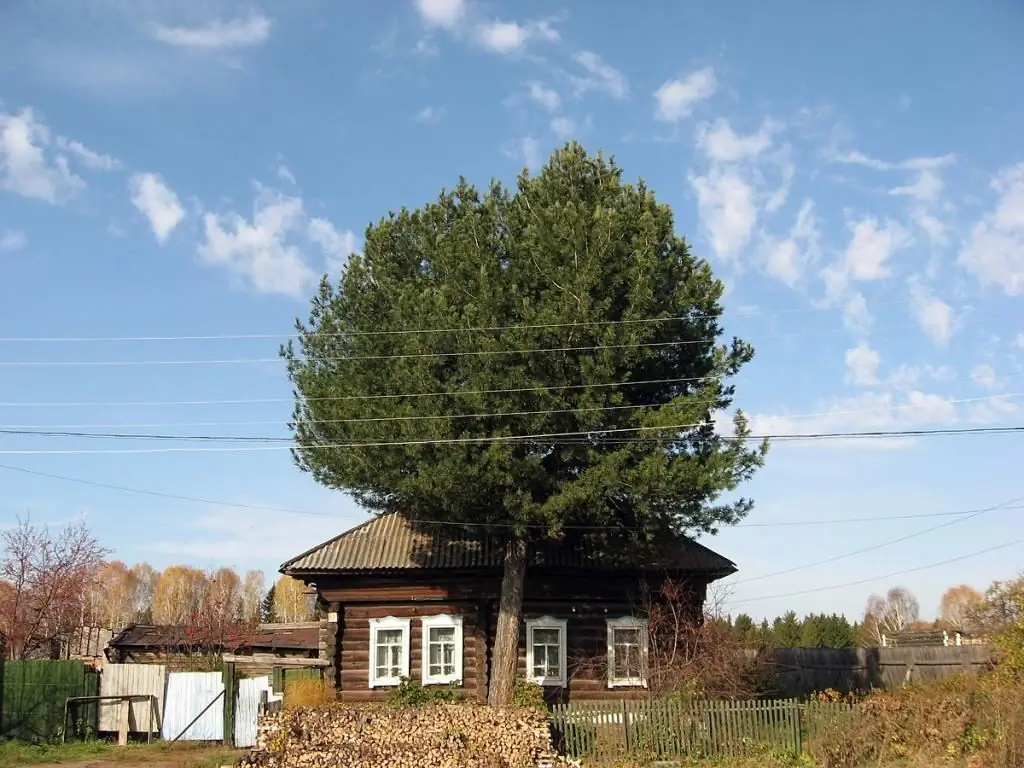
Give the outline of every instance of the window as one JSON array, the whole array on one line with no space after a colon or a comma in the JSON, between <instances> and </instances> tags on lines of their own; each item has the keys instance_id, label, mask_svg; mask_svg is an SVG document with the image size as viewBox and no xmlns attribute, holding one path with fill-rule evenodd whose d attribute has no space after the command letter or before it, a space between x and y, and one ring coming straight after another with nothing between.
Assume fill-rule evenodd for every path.
<instances>
[{"instance_id":1,"label":"window","mask_svg":"<svg viewBox=\"0 0 1024 768\"><path fill-rule=\"evenodd\" d=\"M629 617L625 617L607 621L608 667L608 687L647 686L646 670L648 646L647 625L646 620Z\"/></svg>"},{"instance_id":2,"label":"window","mask_svg":"<svg viewBox=\"0 0 1024 768\"><path fill-rule=\"evenodd\" d=\"M567 682L566 667L566 637L567 621L549 617L527 620L527 672L529 679L544 686L565 686Z\"/></svg>"},{"instance_id":3,"label":"window","mask_svg":"<svg viewBox=\"0 0 1024 768\"><path fill-rule=\"evenodd\" d=\"M401 677L407 677L409 673L409 645L410 619L387 617L380 619L370 619L370 656L369 687L397 686Z\"/></svg>"},{"instance_id":4,"label":"window","mask_svg":"<svg viewBox=\"0 0 1024 768\"><path fill-rule=\"evenodd\" d=\"M423 637L422 680L423 684L446 684L462 680L463 633L461 616L440 615L422 618Z\"/></svg>"}]
</instances>

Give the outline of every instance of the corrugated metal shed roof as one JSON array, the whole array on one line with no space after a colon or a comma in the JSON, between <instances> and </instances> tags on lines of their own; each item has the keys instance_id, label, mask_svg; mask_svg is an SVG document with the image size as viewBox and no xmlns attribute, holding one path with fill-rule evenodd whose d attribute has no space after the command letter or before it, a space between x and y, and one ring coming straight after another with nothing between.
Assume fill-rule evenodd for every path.
<instances>
[{"instance_id":1,"label":"corrugated metal shed roof","mask_svg":"<svg viewBox=\"0 0 1024 768\"><path fill-rule=\"evenodd\" d=\"M396 512L379 516L295 557L281 566L281 571L288 574L333 573L384 570L465 568L496 569L502 567L503 547L500 538L471 532L454 526L411 521ZM734 563L691 539L678 536L651 551L645 549L642 555L631 553L626 547L604 548L594 541L548 541L538 546L531 555L531 563L535 566L594 568L678 569L721 577L737 571Z\"/></svg>"}]
</instances>

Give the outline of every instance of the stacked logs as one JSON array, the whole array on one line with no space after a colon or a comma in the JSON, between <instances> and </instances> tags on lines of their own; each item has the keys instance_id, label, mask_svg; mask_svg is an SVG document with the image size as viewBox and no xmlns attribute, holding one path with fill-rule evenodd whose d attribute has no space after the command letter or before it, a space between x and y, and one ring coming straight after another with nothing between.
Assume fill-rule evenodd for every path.
<instances>
[{"instance_id":1,"label":"stacked logs","mask_svg":"<svg viewBox=\"0 0 1024 768\"><path fill-rule=\"evenodd\" d=\"M503 709L472 705L449 704L409 708L332 706L319 708L292 709L265 716L261 720L256 748L241 760L240 765L246 768L410 768L518 768L567 763L552 762L551 739L548 721L542 712L531 709Z\"/></svg>"}]
</instances>

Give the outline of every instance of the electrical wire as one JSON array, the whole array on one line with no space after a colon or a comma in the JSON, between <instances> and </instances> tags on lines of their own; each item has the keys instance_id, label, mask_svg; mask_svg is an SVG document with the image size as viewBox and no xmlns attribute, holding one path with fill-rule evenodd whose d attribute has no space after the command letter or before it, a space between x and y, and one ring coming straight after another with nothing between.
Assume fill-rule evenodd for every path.
<instances>
[{"instance_id":1,"label":"electrical wire","mask_svg":"<svg viewBox=\"0 0 1024 768\"><path fill-rule=\"evenodd\" d=\"M739 604L794 597L862 585L932 569L969 559L1024 543L1024 537L937 562L929 563L925 565L843 583L785 593L728 601L732 604Z\"/></svg>"},{"instance_id":2,"label":"electrical wire","mask_svg":"<svg viewBox=\"0 0 1024 768\"><path fill-rule=\"evenodd\" d=\"M350 442L307 445L308 449L370 448L402 446L464 444L523 440L535 440L546 445L559 444L593 445L597 434L631 433L661 430L680 430L710 426L706 423L631 427L570 432L411 440ZM98 435L92 432L91 437L110 437L122 439L240 441L290 443L286 445L268 445L180 447L133 449L0 449L0 455L53 455L195 453L257 452L294 449L291 438L276 437L201 436L148 435L128 434ZM722 436L722 440L763 441L799 441L847 439L869 439L948 435L1014 434L1024 432L1024 426L948 429L896 430L888 431L726 436ZM624 442L649 442L652 438L638 438L628 441L601 441L605 443ZM679 438L656 438L670 444L680 442Z\"/></svg>"},{"instance_id":3,"label":"electrical wire","mask_svg":"<svg viewBox=\"0 0 1024 768\"><path fill-rule=\"evenodd\" d=\"M759 310L737 310L711 314L694 313L689 315L561 323L502 325L436 328L415 328L377 331L355 331L332 333L317 332L318 337L374 337L404 335L418 335L436 333L487 332L627 325L666 322L681 322L703 319L723 318L727 315L734 317L770 317L779 315L815 311L825 311L832 308L823 306L810 306L765 311ZM217 334L183 335L60 337L0 337L0 343L57 343L207 341L230 340L261 340L287 338L296 338L298 333L283 333ZM874 303L881 306L909 304L909 299Z\"/></svg>"},{"instance_id":4,"label":"electrical wire","mask_svg":"<svg viewBox=\"0 0 1024 768\"><path fill-rule=\"evenodd\" d=\"M457 414L422 414L380 417L358 417L337 419L302 420L309 424L336 424L367 423L494 418L629 410L664 406L645 404L620 405L557 409ZM58 430L93 429L127 429L184 427L259 426L283 425L281 420L210 422L175 422L130 424L16 424L0 425L0 434L51 434L48 430L55 430L54 434L65 436L93 436L89 433L65 433ZM871 408L834 410L815 413L795 414L785 414L780 418L793 419L817 418L877 412L877 408ZM950 399L940 401L944 404L956 405L1024 397L1024 392L1016 392L970 398ZM935 402L891 405L887 410L892 411L934 407ZM719 400L698 400L686 400L685 405L715 405Z\"/></svg>"},{"instance_id":5,"label":"electrical wire","mask_svg":"<svg viewBox=\"0 0 1024 768\"><path fill-rule=\"evenodd\" d=\"M1016 503L1024 500L1024 497L1017 497L998 505L971 511L953 520L893 539L888 539L880 543L817 561L796 566L782 570L729 582L730 586L777 577L824 565L833 563L856 556L876 551L926 535L933 532L966 522L993 511L1024 509L1024 505Z\"/></svg>"},{"instance_id":6,"label":"electrical wire","mask_svg":"<svg viewBox=\"0 0 1024 768\"><path fill-rule=\"evenodd\" d=\"M359 355L317 358L316 362L382 361L393 360L514 355L526 355L567 352L589 352L614 349L663 348L702 344L716 344L723 340L718 337L713 338L658 342L643 342L556 347L483 350L440 351L378 355ZM90 367L183 366L261 364L283 362L280 356L271 358L240 358L173 360L97 360L49 361L0 361L1 368ZM799 332L763 337L760 341L796 338L810 336L827 336L845 333L845 328L821 332ZM918 328L917 324L891 328L898 331Z\"/></svg>"},{"instance_id":7,"label":"electrical wire","mask_svg":"<svg viewBox=\"0 0 1024 768\"><path fill-rule=\"evenodd\" d=\"M120 492L222 507L331 518L337 518L334 514L320 511L232 502L145 489L108 483L0 463L0 470ZM818 526L838 524L859 524L935 518L955 517L973 514L978 510L967 510L882 516L857 516L841 518L763 522L742 522L729 528L764 528ZM411 518L410 522L417 524L466 528L515 528L542 529L547 527L541 524L483 523L443 521ZM628 527L609 525L565 525L566 530L635 530Z\"/></svg>"}]
</instances>

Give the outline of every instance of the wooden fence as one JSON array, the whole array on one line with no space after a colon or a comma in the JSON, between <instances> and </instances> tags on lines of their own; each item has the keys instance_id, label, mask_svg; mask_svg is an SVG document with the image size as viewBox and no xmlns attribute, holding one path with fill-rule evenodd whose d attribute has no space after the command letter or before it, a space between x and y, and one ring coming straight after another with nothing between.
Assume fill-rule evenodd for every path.
<instances>
[{"instance_id":1,"label":"wooden fence","mask_svg":"<svg viewBox=\"0 0 1024 768\"><path fill-rule=\"evenodd\" d=\"M628 758L647 760L669 760L697 757L737 757L768 749L795 755L802 751L806 742L813 739L837 719L855 716L854 706L844 703L804 702L788 699L760 701L714 701L683 704L671 701L585 702L554 706L551 715L552 730L558 747L571 758L594 760L600 762Z\"/></svg>"},{"instance_id":2,"label":"wooden fence","mask_svg":"<svg viewBox=\"0 0 1024 768\"><path fill-rule=\"evenodd\" d=\"M988 646L972 645L959 647L917 647L832 649L828 648L796 648L776 649L765 652L764 659L773 669L773 695L784 697L799 697L830 688L845 692L869 690L873 688L894 689L907 684L943 679L959 674L977 674L992 665L992 651Z\"/></svg>"},{"instance_id":3,"label":"wooden fence","mask_svg":"<svg viewBox=\"0 0 1024 768\"><path fill-rule=\"evenodd\" d=\"M97 696L99 689L99 674L78 661L2 661L0 667L0 737L33 742L44 742L59 739L63 727L64 709L67 698L78 696ZM69 730L85 731L94 730L97 716L95 704L86 704L78 709L68 726Z\"/></svg>"}]
</instances>

